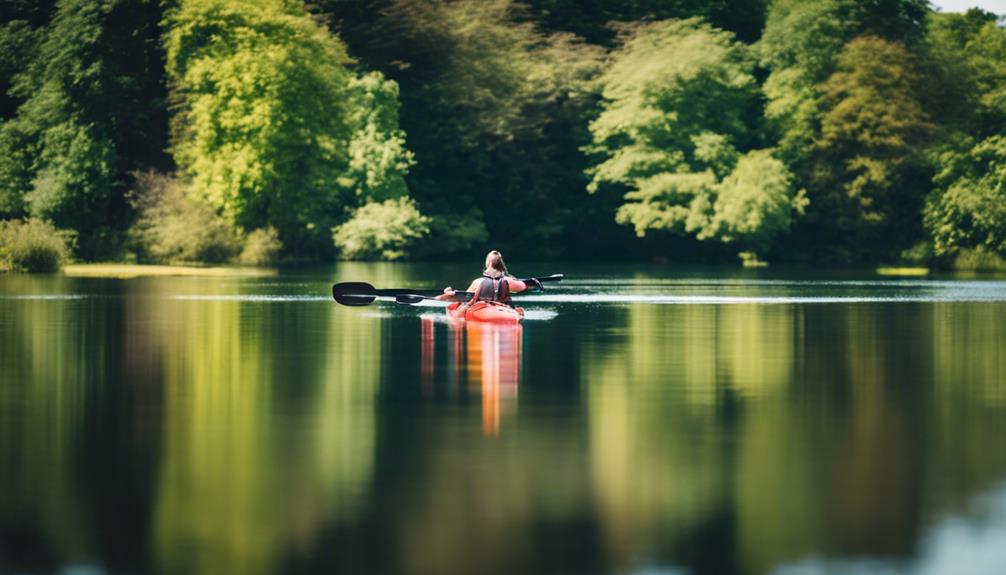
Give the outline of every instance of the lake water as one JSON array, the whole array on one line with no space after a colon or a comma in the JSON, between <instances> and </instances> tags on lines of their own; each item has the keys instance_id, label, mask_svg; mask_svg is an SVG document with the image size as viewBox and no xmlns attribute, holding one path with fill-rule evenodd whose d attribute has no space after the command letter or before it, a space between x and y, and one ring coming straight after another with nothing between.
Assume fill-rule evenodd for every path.
<instances>
[{"instance_id":1,"label":"lake water","mask_svg":"<svg viewBox=\"0 0 1006 575\"><path fill-rule=\"evenodd\" d=\"M567 273L567 280L539 295L520 296L529 317L520 329L449 324L435 305L408 306L387 302L349 309L330 301L330 283L357 279L383 287L464 287L477 269L442 265L341 264L325 270L282 272L278 276L108 279L0 275L0 573L194 573L413 573L417 574L556 573L682 574L689 573L933 574L1006 573L1006 282L989 279L892 279L866 274L684 269L668 266L522 266L521 274Z\"/></svg>"}]
</instances>

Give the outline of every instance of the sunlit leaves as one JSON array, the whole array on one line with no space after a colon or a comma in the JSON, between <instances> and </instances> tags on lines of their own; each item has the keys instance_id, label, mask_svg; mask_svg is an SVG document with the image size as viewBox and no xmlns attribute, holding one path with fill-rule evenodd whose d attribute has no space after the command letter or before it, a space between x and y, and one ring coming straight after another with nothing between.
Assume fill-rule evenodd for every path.
<instances>
[{"instance_id":1,"label":"sunlit leaves","mask_svg":"<svg viewBox=\"0 0 1006 575\"><path fill-rule=\"evenodd\" d=\"M422 216L411 199L403 197L379 202L372 202L360 207L348 221L333 230L333 237L342 257L346 259L372 259L395 260L405 258L409 246L429 232L429 218Z\"/></svg>"},{"instance_id":2,"label":"sunlit leaves","mask_svg":"<svg viewBox=\"0 0 1006 575\"><path fill-rule=\"evenodd\" d=\"M949 153L943 156L946 165L935 180L940 187L929 199L925 212L926 227L932 236L936 254L952 253L961 249L984 248L1006 255L1006 136L994 136L978 144L963 154Z\"/></svg>"},{"instance_id":3,"label":"sunlit leaves","mask_svg":"<svg viewBox=\"0 0 1006 575\"><path fill-rule=\"evenodd\" d=\"M231 223L250 229L272 224L277 227L285 245L305 246L338 221L341 189L338 180L348 166L347 148L351 135L345 104L350 76L344 67L347 57L341 44L303 13L289 13L279 1L232 2L220 0L183 2L171 19L171 29L167 36L167 70L185 103L176 125L175 158L182 170L192 178L193 193L214 205Z\"/></svg>"},{"instance_id":4,"label":"sunlit leaves","mask_svg":"<svg viewBox=\"0 0 1006 575\"><path fill-rule=\"evenodd\" d=\"M175 159L192 181L192 193L210 203L232 224L248 230L274 225L284 245L295 250L324 252L330 244L328 230L343 221L350 210L363 202L404 196L407 192L402 177L412 162L397 124L397 85L374 73L356 79L346 68L349 59L341 42L294 4L277 0L239 1L184 2L171 19L171 31L167 36L168 70L184 103L176 124Z\"/></svg>"},{"instance_id":5,"label":"sunlit leaves","mask_svg":"<svg viewBox=\"0 0 1006 575\"><path fill-rule=\"evenodd\" d=\"M640 27L616 55L603 77L605 109L591 126L596 152L606 159L593 169L592 191L614 184L628 188L626 203L617 210L616 221L632 226L639 236L658 230L765 247L772 236L788 230L793 212L801 210L806 200L793 194L792 177L785 165L765 150L743 154L737 149L748 137L743 112L754 96L754 82L747 50L728 35L696 20L658 22Z\"/></svg>"}]
</instances>

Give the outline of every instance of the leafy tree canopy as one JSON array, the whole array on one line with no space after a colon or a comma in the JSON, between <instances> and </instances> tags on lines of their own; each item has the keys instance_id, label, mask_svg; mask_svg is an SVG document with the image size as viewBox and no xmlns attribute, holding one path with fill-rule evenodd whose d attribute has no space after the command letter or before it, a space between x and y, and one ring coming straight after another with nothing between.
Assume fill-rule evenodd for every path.
<instances>
[{"instance_id":1,"label":"leafy tree canopy","mask_svg":"<svg viewBox=\"0 0 1006 575\"><path fill-rule=\"evenodd\" d=\"M818 153L818 198L827 198L819 217L832 219L837 228L848 233L859 234L875 246L877 226L891 242L899 235L890 226L903 230L905 222L894 219L895 214L916 211L921 207L921 194L912 184L912 169L921 159L918 150L923 137L930 129L928 118L916 96L918 81L904 46L873 36L863 36L850 41L838 56L836 70L820 87L822 115L820 136L816 143Z\"/></svg>"},{"instance_id":2,"label":"leafy tree canopy","mask_svg":"<svg viewBox=\"0 0 1006 575\"><path fill-rule=\"evenodd\" d=\"M640 26L613 59L602 79L605 111L591 124L595 152L604 160L591 170L593 192L611 184L627 190L627 202L617 210L617 221L632 225L641 237L651 230L667 230L706 239L717 237L726 241L755 240L763 246L767 237L787 229L794 207L802 207L803 200L794 195L788 170L766 150L741 154L749 139L743 112L755 97L755 82L750 72L752 63L746 49L725 32L715 29L697 19L659 22Z\"/></svg>"},{"instance_id":3,"label":"leafy tree canopy","mask_svg":"<svg viewBox=\"0 0 1006 575\"><path fill-rule=\"evenodd\" d=\"M314 20L297 3L280 0L183 0L178 10L171 14L167 40L167 70L184 105L176 120L174 154L180 168L192 178L192 192L205 199L237 227L249 230L274 225L284 246L305 252L325 253L331 245L328 231L361 202L404 194L401 177L412 160L397 129L397 89L377 74L357 79L345 68L349 61L342 43Z\"/></svg>"},{"instance_id":4,"label":"leafy tree canopy","mask_svg":"<svg viewBox=\"0 0 1006 575\"><path fill-rule=\"evenodd\" d=\"M948 152L941 157L943 167L936 178L937 189L928 199L925 211L925 226L933 238L934 250L938 255L953 253L962 249L985 248L1006 256L1006 136L992 136L976 144L964 153Z\"/></svg>"}]
</instances>

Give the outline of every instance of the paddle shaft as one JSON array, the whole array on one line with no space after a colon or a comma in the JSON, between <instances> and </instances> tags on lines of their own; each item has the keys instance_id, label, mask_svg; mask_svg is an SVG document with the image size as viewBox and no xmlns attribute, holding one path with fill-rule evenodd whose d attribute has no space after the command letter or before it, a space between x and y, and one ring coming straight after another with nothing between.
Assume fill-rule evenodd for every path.
<instances>
[{"instance_id":1,"label":"paddle shaft","mask_svg":"<svg viewBox=\"0 0 1006 575\"><path fill-rule=\"evenodd\" d=\"M356 306L367 305L375 301L377 297L394 297L397 303L417 303L425 299L446 299L443 292L435 290L418 290L406 288L390 289L379 289L365 282L343 282L332 285L332 296L338 303L349 306ZM534 279L541 281L558 281L564 278L563 274L554 274L554 275L537 278L530 278L519 280L525 283L529 283ZM472 298L475 294L468 291L455 291L449 299L460 301Z\"/></svg>"}]
</instances>

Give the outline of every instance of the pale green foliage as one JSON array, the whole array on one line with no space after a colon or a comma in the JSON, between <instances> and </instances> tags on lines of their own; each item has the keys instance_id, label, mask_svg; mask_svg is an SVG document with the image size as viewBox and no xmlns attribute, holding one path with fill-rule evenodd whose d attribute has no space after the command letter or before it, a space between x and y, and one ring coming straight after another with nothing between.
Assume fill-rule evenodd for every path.
<instances>
[{"instance_id":1,"label":"pale green foliage","mask_svg":"<svg viewBox=\"0 0 1006 575\"><path fill-rule=\"evenodd\" d=\"M697 237L764 246L772 236L788 230L792 214L805 206L804 197L792 194L792 177L784 164L763 150L740 154L735 145L746 133L741 114L753 96L754 81L750 73L751 63L743 46L734 42L729 34L713 29L697 20L659 22L641 27L615 56L608 71L602 77L605 101L604 111L590 126L596 143L593 150L607 159L592 170L594 191L604 184L618 184L630 188L625 197L628 201L617 210L616 221L633 226L639 237L651 230L665 230Z\"/></svg>"},{"instance_id":2,"label":"pale green foliage","mask_svg":"<svg viewBox=\"0 0 1006 575\"><path fill-rule=\"evenodd\" d=\"M823 110L820 135L816 145L828 159L828 168L834 171L828 182L842 186L854 209L853 223L883 223L896 207L890 196L897 187L902 169L916 153L916 145L929 128L928 119L915 94L918 80L909 62L909 55L902 45L872 36L863 36L850 41L838 55L835 72L820 87Z\"/></svg>"},{"instance_id":3,"label":"pale green foliage","mask_svg":"<svg viewBox=\"0 0 1006 575\"><path fill-rule=\"evenodd\" d=\"M69 258L72 237L71 233L58 231L50 222L35 218L24 220L0 221L0 269L33 272L57 272Z\"/></svg>"},{"instance_id":4,"label":"pale green foliage","mask_svg":"<svg viewBox=\"0 0 1006 575\"><path fill-rule=\"evenodd\" d=\"M924 215L925 226L933 238L934 252L939 255L955 252L959 250L983 248L1006 256L1006 136L993 136L979 143L965 153L947 153L941 158L944 168L936 177L938 188L929 198Z\"/></svg>"},{"instance_id":5,"label":"pale green foliage","mask_svg":"<svg viewBox=\"0 0 1006 575\"><path fill-rule=\"evenodd\" d=\"M234 257L240 249L239 235L205 200L193 196L189 182L151 172L136 175L136 187L131 198L138 215L137 221L130 232L140 260L165 263L188 262L223 263Z\"/></svg>"},{"instance_id":6,"label":"pale green foliage","mask_svg":"<svg viewBox=\"0 0 1006 575\"><path fill-rule=\"evenodd\" d=\"M409 246L429 232L429 219L421 214L411 198L402 197L381 202L371 202L359 208L347 222L333 229L333 238L343 259L373 259L396 260L406 257Z\"/></svg>"},{"instance_id":7,"label":"pale green foliage","mask_svg":"<svg viewBox=\"0 0 1006 575\"><path fill-rule=\"evenodd\" d=\"M616 214L616 221L622 224L632 225L639 237L643 237L649 230L666 230L678 233L697 233L708 225L715 196L717 183L712 172L688 173L665 172L637 181L637 189L626 194L626 199L630 201L620 207Z\"/></svg>"},{"instance_id":8,"label":"pale green foliage","mask_svg":"<svg viewBox=\"0 0 1006 575\"><path fill-rule=\"evenodd\" d=\"M739 159L735 169L720 185L714 208L714 215L706 235L716 235L725 241L735 241L756 247L764 247L771 237L789 230L793 213L802 214L807 202L802 191L794 195L791 175L783 163L774 157L766 149L750 152Z\"/></svg>"},{"instance_id":9,"label":"pale green foliage","mask_svg":"<svg viewBox=\"0 0 1006 575\"><path fill-rule=\"evenodd\" d=\"M277 230L271 226L254 230L248 234L244 241L244 246L238 260L242 265L259 266L273 265L278 260L282 247Z\"/></svg>"},{"instance_id":10,"label":"pale green foliage","mask_svg":"<svg viewBox=\"0 0 1006 575\"><path fill-rule=\"evenodd\" d=\"M356 128L349 146L349 166L343 181L344 186L354 191L359 202L382 201L407 195L407 189L404 176L414 161L413 155L405 148L405 134L398 127L398 99L399 93L397 84L376 72L372 72L359 78L354 78L350 81L349 90L353 104L350 108L350 123Z\"/></svg>"},{"instance_id":11,"label":"pale green foliage","mask_svg":"<svg viewBox=\"0 0 1006 575\"><path fill-rule=\"evenodd\" d=\"M930 107L948 130L983 137L999 132L1006 124L1006 29L997 27L995 15L976 10L963 14L932 14L929 20L927 50L922 62L925 67L926 80L932 84L926 92L931 101Z\"/></svg>"},{"instance_id":12,"label":"pale green foliage","mask_svg":"<svg viewBox=\"0 0 1006 575\"><path fill-rule=\"evenodd\" d=\"M346 107L351 100L349 88L350 76L344 67L348 59L342 43L290 2L278 0L183 0L171 17L167 40L167 71L185 105L176 123L174 156L183 172L192 178L192 190L239 227L251 229L274 224L285 244L312 244L338 220L344 189L340 182L349 165L348 150L352 132Z\"/></svg>"},{"instance_id":13,"label":"pale green foliage","mask_svg":"<svg viewBox=\"0 0 1006 575\"><path fill-rule=\"evenodd\" d=\"M594 192L603 184L619 184L630 189L625 198L629 201L617 210L616 221L632 225L640 237L653 228L685 233L697 232L708 225L718 175L730 172L737 155L731 140L745 132L740 114L753 94L754 80L750 74L751 64L742 46L734 42L728 33L715 30L697 19L661 22L640 26L613 58L609 68L602 76L604 110L590 126L595 144L590 150L607 159L590 170L593 179L588 188Z\"/></svg>"},{"instance_id":14,"label":"pale green foliage","mask_svg":"<svg viewBox=\"0 0 1006 575\"><path fill-rule=\"evenodd\" d=\"M961 271L1001 271L1006 270L1006 259L1001 255L986 248L980 246L973 248L960 250L954 258L952 265L953 269Z\"/></svg>"},{"instance_id":15,"label":"pale green foliage","mask_svg":"<svg viewBox=\"0 0 1006 575\"><path fill-rule=\"evenodd\" d=\"M591 191L606 182L644 188L640 180L661 174L702 170L708 161L696 156L697 144L721 149L746 131L741 114L754 94L755 84L750 72L751 63L743 46L733 41L730 34L716 30L696 19L667 21L640 26L622 49L614 55L610 67L602 76L604 110L590 126L595 145L591 150L608 157L592 170Z\"/></svg>"}]
</instances>

